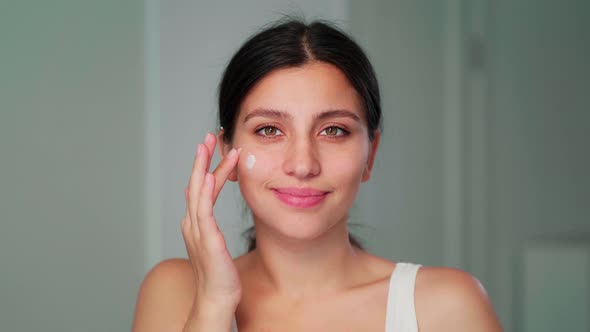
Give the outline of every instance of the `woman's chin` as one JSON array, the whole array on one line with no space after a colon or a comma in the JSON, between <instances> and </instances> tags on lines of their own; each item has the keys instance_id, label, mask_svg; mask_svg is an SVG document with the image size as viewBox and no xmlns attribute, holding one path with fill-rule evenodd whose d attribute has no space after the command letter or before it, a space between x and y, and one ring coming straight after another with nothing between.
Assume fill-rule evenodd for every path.
<instances>
[{"instance_id":1,"label":"woman's chin","mask_svg":"<svg viewBox=\"0 0 590 332\"><path fill-rule=\"evenodd\" d=\"M272 233L278 233L281 238L289 239L295 241L310 241L321 236L329 230L337 221L330 222L328 218L323 218L317 215L310 216L310 215L288 213L282 212L278 212L267 215L259 216L256 222L257 228L263 228L268 229Z\"/></svg>"}]
</instances>

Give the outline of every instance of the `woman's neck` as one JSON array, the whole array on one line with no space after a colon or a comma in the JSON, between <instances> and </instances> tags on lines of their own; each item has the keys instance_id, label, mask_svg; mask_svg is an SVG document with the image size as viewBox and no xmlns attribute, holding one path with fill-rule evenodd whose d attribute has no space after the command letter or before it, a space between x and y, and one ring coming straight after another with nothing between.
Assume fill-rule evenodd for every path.
<instances>
[{"instance_id":1,"label":"woman's neck","mask_svg":"<svg viewBox=\"0 0 590 332\"><path fill-rule=\"evenodd\" d=\"M253 267L256 271L256 275L260 277L259 282L271 293L294 300L300 300L334 293L351 287L355 280L355 273L363 270L361 266L363 253L361 250L350 245L346 219L343 219L321 236L309 241L303 241L285 238L262 226L256 226L256 249L253 253Z\"/></svg>"}]
</instances>

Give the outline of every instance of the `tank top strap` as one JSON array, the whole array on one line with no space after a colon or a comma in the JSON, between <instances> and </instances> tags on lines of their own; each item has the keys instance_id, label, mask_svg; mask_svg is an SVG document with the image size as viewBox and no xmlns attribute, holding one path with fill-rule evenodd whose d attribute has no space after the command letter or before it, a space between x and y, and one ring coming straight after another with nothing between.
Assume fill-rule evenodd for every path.
<instances>
[{"instance_id":1,"label":"tank top strap","mask_svg":"<svg viewBox=\"0 0 590 332\"><path fill-rule=\"evenodd\" d=\"M406 263L397 263L391 275L387 300L386 319L386 323L385 332L418 332L418 327L414 302L414 296L415 282L418 270L421 266L420 264Z\"/></svg>"}]
</instances>

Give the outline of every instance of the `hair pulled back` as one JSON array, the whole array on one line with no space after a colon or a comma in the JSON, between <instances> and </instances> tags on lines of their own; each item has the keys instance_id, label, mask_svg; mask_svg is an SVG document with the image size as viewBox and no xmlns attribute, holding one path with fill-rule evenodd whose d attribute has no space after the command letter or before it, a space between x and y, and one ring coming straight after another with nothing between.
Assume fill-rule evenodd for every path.
<instances>
[{"instance_id":1,"label":"hair pulled back","mask_svg":"<svg viewBox=\"0 0 590 332\"><path fill-rule=\"evenodd\" d=\"M317 20L307 24L301 19L288 18L278 21L249 38L234 55L225 70L218 90L219 114L219 124L223 129L223 143L232 143L235 126L243 100L256 83L274 70L292 67L301 67L308 63L316 61L332 64L343 72L362 99L370 141L374 139L375 131L381 127L381 111L379 90L376 76L371 64L363 51L352 38L329 22ZM249 241L248 252L256 248L254 226L244 232ZM353 246L363 249L359 241L349 233L349 240Z\"/></svg>"}]
</instances>

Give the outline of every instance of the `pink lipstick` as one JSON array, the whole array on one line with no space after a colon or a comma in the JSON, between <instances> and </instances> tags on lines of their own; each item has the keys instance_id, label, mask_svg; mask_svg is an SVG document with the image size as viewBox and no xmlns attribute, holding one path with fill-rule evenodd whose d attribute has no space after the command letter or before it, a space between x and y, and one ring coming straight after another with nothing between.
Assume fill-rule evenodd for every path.
<instances>
[{"instance_id":1,"label":"pink lipstick","mask_svg":"<svg viewBox=\"0 0 590 332\"><path fill-rule=\"evenodd\" d=\"M296 208L310 208L315 206L321 203L327 196L329 192L317 190L312 188L303 188L289 187L287 188L274 188L272 189L275 195L284 203L289 206Z\"/></svg>"}]
</instances>

